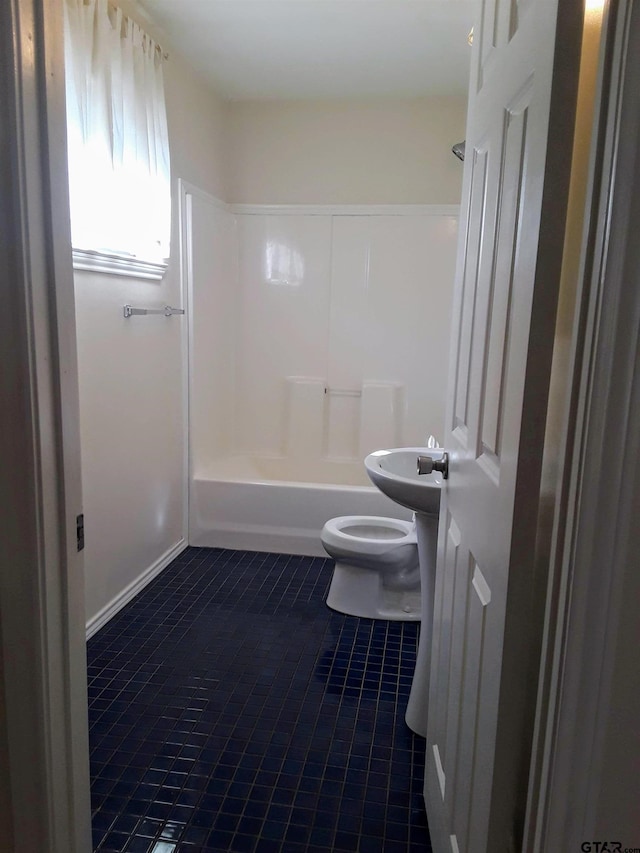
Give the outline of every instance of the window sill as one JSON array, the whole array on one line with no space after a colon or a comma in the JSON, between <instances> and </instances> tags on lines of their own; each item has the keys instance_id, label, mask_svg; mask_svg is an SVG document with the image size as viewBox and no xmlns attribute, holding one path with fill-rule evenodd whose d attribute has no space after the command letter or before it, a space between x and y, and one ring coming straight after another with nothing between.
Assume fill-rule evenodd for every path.
<instances>
[{"instance_id":1,"label":"window sill","mask_svg":"<svg viewBox=\"0 0 640 853\"><path fill-rule=\"evenodd\" d=\"M161 280L166 272L167 264L150 262L126 256L97 251L73 249L73 268L75 269L154 280Z\"/></svg>"}]
</instances>

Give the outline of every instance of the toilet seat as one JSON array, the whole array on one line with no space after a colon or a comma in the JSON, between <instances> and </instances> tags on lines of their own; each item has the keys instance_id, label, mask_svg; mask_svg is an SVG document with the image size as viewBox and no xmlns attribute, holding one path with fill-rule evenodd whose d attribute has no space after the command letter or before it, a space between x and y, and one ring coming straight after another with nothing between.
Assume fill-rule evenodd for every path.
<instances>
[{"instance_id":1,"label":"toilet seat","mask_svg":"<svg viewBox=\"0 0 640 853\"><path fill-rule=\"evenodd\" d=\"M331 547L338 548L344 555L352 550L354 554L367 555L381 555L399 546L417 543L417 537L414 524L403 520L376 516L342 516L330 520L325 525L322 532L322 541Z\"/></svg>"}]
</instances>

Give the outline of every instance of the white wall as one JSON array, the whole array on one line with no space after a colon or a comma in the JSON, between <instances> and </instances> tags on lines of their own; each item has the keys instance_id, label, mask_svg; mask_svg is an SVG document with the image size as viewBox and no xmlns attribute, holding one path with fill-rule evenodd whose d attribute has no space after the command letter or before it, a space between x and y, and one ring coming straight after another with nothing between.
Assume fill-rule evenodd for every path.
<instances>
[{"instance_id":1,"label":"white wall","mask_svg":"<svg viewBox=\"0 0 640 853\"><path fill-rule=\"evenodd\" d=\"M181 541L184 534L182 510L184 495L182 465L185 442L182 419L182 337L186 318L142 317L122 318L122 306L126 303L142 306L180 305L177 177L184 176L210 191L225 195L225 171L223 165L224 103L194 75L174 50L164 68L172 167L174 218L171 259L168 271L161 282L77 271L75 275L79 368L83 493L85 520L86 611L89 622L119 599L120 595L144 573L155 570Z\"/></svg>"},{"instance_id":2,"label":"white wall","mask_svg":"<svg viewBox=\"0 0 640 853\"><path fill-rule=\"evenodd\" d=\"M228 104L198 78L179 55L172 51L165 65L165 91L170 139L172 172L173 176L182 178L222 200L229 200L227 151Z\"/></svg>"},{"instance_id":3,"label":"white wall","mask_svg":"<svg viewBox=\"0 0 640 853\"><path fill-rule=\"evenodd\" d=\"M459 204L461 191L462 165L451 152L451 146L465 137L466 98L423 98L407 100L231 102L228 111L229 182L227 199L236 203L295 204L403 204L412 203Z\"/></svg>"}]
</instances>

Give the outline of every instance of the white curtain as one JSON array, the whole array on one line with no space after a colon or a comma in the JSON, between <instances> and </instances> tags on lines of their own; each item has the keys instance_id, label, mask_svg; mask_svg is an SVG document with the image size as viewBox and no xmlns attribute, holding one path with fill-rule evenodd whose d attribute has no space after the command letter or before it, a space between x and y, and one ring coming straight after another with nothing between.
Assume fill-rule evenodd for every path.
<instances>
[{"instance_id":1,"label":"white curtain","mask_svg":"<svg viewBox=\"0 0 640 853\"><path fill-rule=\"evenodd\" d=\"M140 27L105 0L65 0L65 50L69 167L72 242L74 249L100 251L157 263L165 261L169 254L171 209L169 151L162 71L162 50Z\"/></svg>"}]
</instances>

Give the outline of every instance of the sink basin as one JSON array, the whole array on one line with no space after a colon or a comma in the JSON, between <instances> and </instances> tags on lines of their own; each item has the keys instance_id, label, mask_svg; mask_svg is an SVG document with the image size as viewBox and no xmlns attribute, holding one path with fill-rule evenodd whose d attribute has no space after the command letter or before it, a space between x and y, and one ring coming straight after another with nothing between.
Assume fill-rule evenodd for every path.
<instances>
[{"instance_id":1,"label":"sink basin","mask_svg":"<svg viewBox=\"0 0 640 853\"><path fill-rule=\"evenodd\" d=\"M439 515L440 491L443 483L441 474L435 472L425 475L417 475L417 455L427 455L441 459L444 450L421 447L411 447L375 451L366 457L364 462L369 478L380 491L397 503L416 512Z\"/></svg>"}]
</instances>

